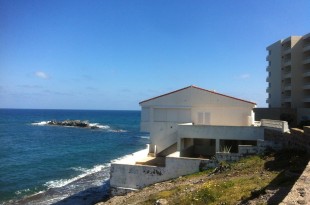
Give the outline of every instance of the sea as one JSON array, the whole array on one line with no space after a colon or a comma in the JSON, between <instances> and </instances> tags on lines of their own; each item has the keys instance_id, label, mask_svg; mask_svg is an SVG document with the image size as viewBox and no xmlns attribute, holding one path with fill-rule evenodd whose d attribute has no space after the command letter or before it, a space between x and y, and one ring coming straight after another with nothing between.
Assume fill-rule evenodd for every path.
<instances>
[{"instance_id":1,"label":"sea","mask_svg":"<svg viewBox=\"0 0 310 205\"><path fill-rule=\"evenodd\" d=\"M109 175L111 162L123 158L130 157L131 153L144 149L149 142L149 135L140 131L140 111L116 111L94 110L63 110L41 109L0 109L0 204L4 205L35 204L55 204L59 205L68 204L93 204L106 198L109 191ZM75 120L86 120L93 125L97 125L98 129L67 127L48 125L47 122L53 120L61 121L66 119Z\"/></svg>"}]
</instances>

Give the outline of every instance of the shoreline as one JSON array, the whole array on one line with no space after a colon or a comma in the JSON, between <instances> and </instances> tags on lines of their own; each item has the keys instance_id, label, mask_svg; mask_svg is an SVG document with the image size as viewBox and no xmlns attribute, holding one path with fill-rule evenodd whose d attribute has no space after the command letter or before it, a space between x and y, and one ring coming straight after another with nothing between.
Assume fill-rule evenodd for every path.
<instances>
[{"instance_id":1,"label":"shoreline","mask_svg":"<svg viewBox=\"0 0 310 205\"><path fill-rule=\"evenodd\" d=\"M17 199L13 199L6 201L0 202L1 205L30 205L34 204L43 205L47 204L64 205L88 204L91 205L103 201L110 200L110 191L109 176L111 164L118 161L129 161L132 159L133 153L131 153L115 159L108 163L101 165L97 165L88 170L95 170L101 167L101 170L94 171L90 171L91 173L87 174L85 173L69 179L61 179L58 181L70 181L61 186L50 187L45 190L39 191L30 195L26 195L21 198ZM96 184L97 178L101 174L109 174L102 177L106 178L98 183L101 183L101 185L94 186L90 186L84 190L73 193L70 195L64 196L58 193L68 192L68 189L77 184L81 184L86 181L91 181ZM140 153L145 152L146 149L142 149L134 153Z\"/></svg>"}]
</instances>

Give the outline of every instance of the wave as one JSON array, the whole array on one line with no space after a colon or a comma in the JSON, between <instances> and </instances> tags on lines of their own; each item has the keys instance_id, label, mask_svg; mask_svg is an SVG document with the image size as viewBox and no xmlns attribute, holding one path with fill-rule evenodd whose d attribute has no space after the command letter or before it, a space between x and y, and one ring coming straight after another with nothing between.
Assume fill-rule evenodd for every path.
<instances>
[{"instance_id":1,"label":"wave","mask_svg":"<svg viewBox=\"0 0 310 205\"><path fill-rule=\"evenodd\" d=\"M22 189L24 190L19 190L14 193L17 195L25 194L31 191L30 190L30 189Z\"/></svg>"},{"instance_id":2,"label":"wave","mask_svg":"<svg viewBox=\"0 0 310 205\"><path fill-rule=\"evenodd\" d=\"M112 163L121 160L127 160L131 159L138 154L146 154L146 149L134 153L123 156L113 160L109 163L102 164L93 166L92 168L79 167L70 167L71 170L78 172L77 176L67 179L52 180L47 182L43 184L45 189L33 194L27 196L29 189L22 190L15 193L17 195L27 195L21 199L16 201L12 200L4 204L11 205L31 205L36 204L41 205L52 204L60 202L63 200L67 201L63 204L86 204L84 203L90 204L94 201L99 201L108 195L109 184L108 182L110 171L111 162Z\"/></svg>"},{"instance_id":3,"label":"wave","mask_svg":"<svg viewBox=\"0 0 310 205\"><path fill-rule=\"evenodd\" d=\"M140 136L140 138L145 139L150 139L150 136Z\"/></svg>"},{"instance_id":4,"label":"wave","mask_svg":"<svg viewBox=\"0 0 310 205\"><path fill-rule=\"evenodd\" d=\"M75 171L80 172L81 172L81 174L75 177L68 179L52 180L45 183L44 186L48 187L49 188L57 188L65 186L71 183L87 176L104 170L105 169L110 167L113 162L124 160L127 160L133 157L133 155L141 154L145 154L147 150L145 149L144 149L137 152L131 154L125 155L116 159L112 160L111 159L111 163L107 163L100 165L96 165L90 169L82 167L73 167L69 168Z\"/></svg>"},{"instance_id":5,"label":"wave","mask_svg":"<svg viewBox=\"0 0 310 205\"><path fill-rule=\"evenodd\" d=\"M93 173L99 172L110 166L110 163L105 163L107 164L100 165L96 165L92 168L89 169L80 167L72 167L71 169L75 171L79 171L82 172L81 174L75 177L68 179L53 180L49 181L44 184L47 188L57 188L65 186L71 183L87 176L88 175L95 174Z\"/></svg>"},{"instance_id":6,"label":"wave","mask_svg":"<svg viewBox=\"0 0 310 205\"><path fill-rule=\"evenodd\" d=\"M89 126L94 127L95 126L101 129L110 129L110 126L106 125L101 125L98 123L90 123Z\"/></svg>"},{"instance_id":7,"label":"wave","mask_svg":"<svg viewBox=\"0 0 310 205\"><path fill-rule=\"evenodd\" d=\"M46 125L51 121L43 121L39 122L31 123L33 125L42 126Z\"/></svg>"}]
</instances>

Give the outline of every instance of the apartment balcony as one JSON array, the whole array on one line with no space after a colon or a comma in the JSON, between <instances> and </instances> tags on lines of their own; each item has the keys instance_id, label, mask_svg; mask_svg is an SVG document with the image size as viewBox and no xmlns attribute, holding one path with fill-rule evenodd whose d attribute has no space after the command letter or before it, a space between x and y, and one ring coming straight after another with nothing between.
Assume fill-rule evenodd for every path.
<instances>
[{"instance_id":1,"label":"apartment balcony","mask_svg":"<svg viewBox=\"0 0 310 205\"><path fill-rule=\"evenodd\" d=\"M291 47L284 47L282 53L284 55L291 53Z\"/></svg>"},{"instance_id":2,"label":"apartment balcony","mask_svg":"<svg viewBox=\"0 0 310 205\"><path fill-rule=\"evenodd\" d=\"M291 102L292 100L291 96L287 96L283 98L283 102Z\"/></svg>"},{"instance_id":3,"label":"apartment balcony","mask_svg":"<svg viewBox=\"0 0 310 205\"><path fill-rule=\"evenodd\" d=\"M285 75L282 77L287 78L291 78L292 77L292 73L291 72L287 72L283 74Z\"/></svg>"},{"instance_id":4,"label":"apartment balcony","mask_svg":"<svg viewBox=\"0 0 310 205\"><path fill-rule=\"evenodd\" d=\"M268 103L270 103L270 99L268 97L266 100L266 103L270 104Z\"/></svg>"},{"instance_id":5,"label":"apartment balcony","mask_svg":"<svg viewBox=\"0 0 310 205\"><path fill-rule=\"evenodd\" d=\"M305 64L309 64L310 62L310 56L308 56L304 58L303 63Z\"/></svg>"},{"instance_id":6,"label":"apartment balcony","mask_svg":"<svg viewBox=\"0 0 310 205\"><path fill-rule=\"evenodd\" d=\"M283 67L290 66L291 64L291 59L284 59L283 62Z\"/></svg>"},{"instance_id":7,"label":"apartment balcony","mask_svg":"<svg viewBox=\"0 0 310 205\"><path fill-rule=\"evenodd\" d=\"M292 89L292 88L291 84L284 85L284 89L283 87L284 91L288 91Z\"/></svg>"},{"instance_id":8,"label":"apartment balcony","mask_svg":"<svg viewBox=\"0 0 310 205\"><path fill-rule=\"evenodd\" d=\"M303 101L304 102L310 102L310 96L304 96Z\"/></svg>"},{"instance_id":9,"label":"apartment balcony","mask_svg":"<svg viewBox=\"0 0 310 205\"><path fill-rule=\"evenodd\" d=\"M271 58L269 54L266 58L266 61L270 61L270 57Z\"/></svg>"},{"instance_id":10,"label":"apartment balcony","mask_svg":"<svg viewBox=\"0 0 310 205\"><path fill-rule=\"evenodd\" d=\"M310 89L310 83L305 84L303 85L303 89L308 90Z\"/></svg>"},{"instance_id":11,"label":"apartment balcony","mask_svg":"<svg viewBox=\"0 0 310 205\"><path fill-rule=\"evenodd\" d=\"M305 72L303 73L303 77L310 77L310 71Z\"/></svg>"},{"instance_id":12,"label":"apartment balcony","mask_svg":"<svg viewBox=\"0 0 310 205\"><path fill-rule=\"evenodd\" d=\"M268 65L266 68L266 71L269 72L270 72L271 66Z\"/></svg>"},{"instance_id":13,"label":"apartment balcony","mask_svg":"<svg viewBox=\"0 0 310 205\"><path fill-rule=\"evenodd\" d=\"M266 78L266 82L269 82L270 81L270 77L268 75Z\"/></svg>"},{"instance_id":14,"label":"apartment balcony","mask_svg":"<svg viewBox=\"0 0 310 205\"><path fill-rule=\"evenodd\" d=\"M267 87L266 90L267 93L271 92L270 91L270 87Z\"/></svg>"},{"instance_id":15,"label":"apartment balcony","mask_svg":"<svg viewBox=\"0 0 310 205\"><path fill-rule=\"evenodd\" d=\"M305 52L306 51L310 51L310 42L306 42L303 46L303 51Z\"/></svg>"}]
</instances>

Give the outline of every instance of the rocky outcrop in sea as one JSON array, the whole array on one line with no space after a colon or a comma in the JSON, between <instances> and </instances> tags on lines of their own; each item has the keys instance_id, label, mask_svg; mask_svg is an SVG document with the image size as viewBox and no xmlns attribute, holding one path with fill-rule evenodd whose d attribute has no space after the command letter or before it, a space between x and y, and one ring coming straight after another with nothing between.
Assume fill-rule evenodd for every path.
<instances>
[{"instance_id":1,"label":"rocky outcrop in sea","mask_svg":"<svg viewBox=\"0 0 310 205\"><path fill-rule=\"evenodd\" d=\"M59 121L53 120L46 123L49 125L63 126L78 127L85 128L98 129L99 127L95 125L89 125L91 124L87 121L75 120L69 120Z\"/></svg>"}]
</instances>

